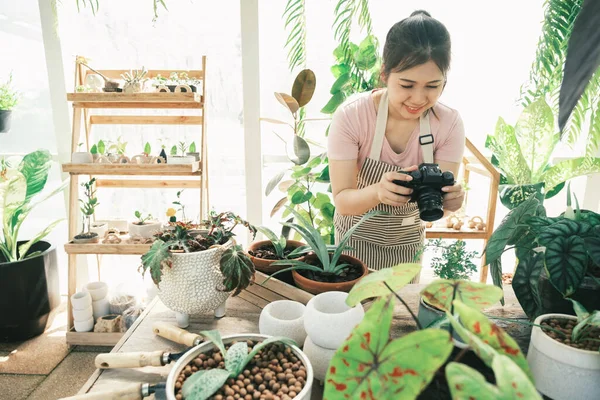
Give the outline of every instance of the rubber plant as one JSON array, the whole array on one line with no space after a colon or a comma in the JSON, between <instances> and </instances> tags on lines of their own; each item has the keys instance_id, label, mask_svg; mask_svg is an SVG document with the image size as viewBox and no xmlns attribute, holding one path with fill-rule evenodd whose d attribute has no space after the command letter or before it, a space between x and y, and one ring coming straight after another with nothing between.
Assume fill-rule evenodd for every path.
<instances>
[{"instance_id":1,"label":"rubber plant","mask_svg":"<svg viewBox=\"0 0 600 400\"><path fill-rule=\"evenodd\" d=\"M216 392L226 383L227 379L236 377L243 372L246 365L266 346L273 343L282 343L289 346L296 345L294 341L288 338L282 337L271 337L254 346L250 352L246 341L242 341L231 345L227 351L218 330L199 332L202 336L212 342L220 351L223 357L225 365L225 369L215 368L207 370L199 370L186 379L182 389L185 400L205 400L209 398Z\"/></svg>"},{"instance_id":2,"label":"rubber plant","mask_svg":"<svg viewBox=\"0 0 600 400\"><path fill-rule=\"evenodd\" d=\"M172 257L174 253L189 253L207 250L212 246L225 244L235 236L233 229L239 225L245 226L255 236L256 228L232 212L217 213L212 210L208 219L201 222L198 226L206 228L205 232L198 233L181 225L175 225L175 230L164 230L158 234L150 249L141 258L142 264L140 268L142 274L149 270L154 283L158 286L161 280L163 268L172 268L173 262ZM252 262L241 245L235 244L225 250L220 259L220 270L224 278L223 283L225 292L234 291L233 296L237 295L250 284L254 277L255 270Z\"/></svg>"},{"instance_id":3,"label":"rubber plant","mask_svg":"<svg viewBox=\"0 0 600 400\"><path fill-rule=\"evenodd\" d=\"M552 284L565 298L575 293L582 283L591 266L600 267L600 214L587 210L571 209L570 190L568 190L567 211L558 217L547 217L545 209L537 198L532 197L511 211L493 233L485 248L486 260L490 265L495 285L501 287L501 255L508 249L515 249L518 262L513 279L513 286L516 296L527 315L533 320L542 312L538 289L538 283L541 272L545 269Z\"/></svg>"},{"instance_id":4,"label":"rubber plant","mask_svg":"<svg viewBox=\"0 0 600 400\"><path fill-rule=\"evenodd\" d=\"M545 198L550 198L557 194L564 186L566 181L577 177L600 172L600 157L584 156L562 161L552 165L551 158L560 139L560 133L555 127L554 112L542 96L525 108L514 126L509 125L500 117L497 122L494 134L487 136L486 145L492 152L492 163L501 171L500 200L508 209L513 209L534 193L541 203Z\"/></svg>"},{"instance_id":5,"label":"rubber plant","mask_svg":"<svg viewBox=\"0 0 600 400\"><path fill-rule=\"evenodd\" d=\"M0 254L6 262L14 262L34 257L39 254L38 252L28 253L31 246L43 239L61 222L63 218L56 220L19 247L18 242L20 229L32 210L38 205L49 198L63 191L67 185L66 181L48 194L42 194L47 182L49 170L52 162L52 156L48 150L38 150L25 156L15 169L6 161L0 162L0 219L2 223L2 235L0 235Z\"/></svg>"},{"instance_id":6,"label":"rubber plant","mask_svg":"<svg viewBox=\"0 0 600 400\"><path fill-rule=\"evenodd\" d=\"M485 321L474 321L468 318L475 312L478 318L479 312L455 300L455 307L461 318L461 322L473 325L476 332L472 335L480 343L488 342L483 361L490 364L496 373L503 375L498 381L498 386L491 385L476 371L458 362L459 356L454 361L448 360L453 348L450 333L439 329L421 329L413 313L397 292L419 273L421 266L417 264L402 264L368 275L350 291L346 303L353 306L368 298L379 297L366 313L364 318L335 353L327 372L324 398L348 398L373 399L394 398L415 399L430 384L437 372L443 371L444 365L450 361L444 372L451 384L458 383L454 388L449 387L456 399L480 398L485 399L512 399L520 393L526 394L535 393L526 361L515 342L502 329L491 323L484 316ZM397 339L391 339L390 335L394 306L393 296L403 303L416 321L419 330ZM502 395L491 397L481 391L481 387ZM455 324L454 316L448 311L448 318ZM468 331L458 323L461 332ZM526 398L542 399L534 395ZM467 374L462 377L459 372Z\"/></svg>"}]
</instances>

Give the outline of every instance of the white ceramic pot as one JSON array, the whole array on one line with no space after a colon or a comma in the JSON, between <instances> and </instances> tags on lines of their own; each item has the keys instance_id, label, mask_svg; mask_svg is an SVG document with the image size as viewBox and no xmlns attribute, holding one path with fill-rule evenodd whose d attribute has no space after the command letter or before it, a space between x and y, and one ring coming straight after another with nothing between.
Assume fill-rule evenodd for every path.
<instances>
[{"instance_id":1,"label":"white ceramic pot","mask_svg":"<svg viewBox=\"0 0 600 400\"><path fill-rule=\"evenodd\" d=\"M179 165L180 164L190 164L196 161L194 156L169 156L167 162L169 164L175 164Z\"/></svg>"},{"instance_id":2,"label":"white ceramic pot","mask_svg":"<svg viewBox=\"0 0 600 400\"><path fill-rule=\"evenodd\" d=\"M93 157L91 153L87 152L73 152L72 155L71 162L75 164L92 163L93 163Z\"/></svg>"},{"instance_id":3,"label":"white ceramic pot","mask_svg":"<svg viewBox=\"0 0 600 400\"><path fill-rule=\"evenodd\" d=\"M85 291L75 293L71 297L71 305L73 310L84 310L92 306L92 300L90 294Z\"/></svg>"},{"instance_id":4,"label":"white ceramic pot","mask_svg":"<svg viewBox=\"0 0 600 400\"><path fill-rule=\"evenodd\" d=\"M137 236L145 238L152 238L156 232L161 230L162 226L161 222L154 220L150 221L147 221L142 225L137 224L132 222L130 222L128 226L129 228L129 235L133 237L133 236Z\"/></svg>"},{"instance_id":5,"label":"white ceramic pot","mask_svg":"<svg viewBox=\"0 0 600 400\"><path fill-rule=\"evenodd\" d=\"M108 298L105 297L97 301L93 301L92 304L93 314L94 320L96 320L101 317L103 317L110 314L110 304Z\"/></svg>"},{"instance_id":6,"label":"white ceramic pot","mask_svg":"<svg viewBox=\"0 0 600 400\"><path fill-rule=\"evenodd\" d=\"M108 285L104 282L90 282L84 286L84 290L90 293L92 301L97 301L103 299L107 296L108 290Z\"/></svg>"},{"instance_id":7,"label":"white ceramic pot","mask_svg":"<svg viewBox=\"0 0 600 400\"><path fill-rule=\"evenodd\" d=\"M87 319L89 320L83 321L74 321L74 326L76 331L79 332L89 332L93 330L94 324L94 319L92 318Z\"/></svg>"},{"instance_id":8,"label":"white ceramic pot","mask_svg":"<svg viewBox=\"0 0 600 400\"><path fill-rule=\"evenodd\" d=\"M364 316L364 310L361 304L351 308L345 302L349 293L334 291L319 294L314 297L307 303L304 318L304 323L305 329L308 335L315 344L321 347L329 349L337 349L344 341L357 324L361 322Z\"/></svg>"},{"instance_id":9,"label":"white ceramic pot","mask_svg":"<svg viewBox=\"0 0 600 400\"><path fill-rule=\"evenodd\" d=\"M82 309L73 309L73 317L74 321L84 322L88 320L93 317L93 310L91 306L86 307L88 308Z\"/></svg>"},{"instance_id":10,"label":"white ceramic pot","mask_svg":"<svg viewBox=\"0 0 600 400\"><path fill-rule=\"evenodd\" d=\"M186 152L186 156L190 156L195 158L193 159L196 161L200 161L200 153L198 152Z\"/></svg>"},{"instance_id":11,"label":"white ceramic pot","mask_svg":"<svg viewBox=\"0 0 600 400\"><path fill-rule=\"evenodd\" d=\"M259 330L261 334L273 336L282 336L290 338L295 341L298 345L302 345L307 335L304 326L304 318L305 306L301 303L289 300L280 300L269 303L261 312L259 320Z\"/></svg>"},{"instance_id":12,"label":"white ceramic pot","mask_svg":"<svg viewBox=\"0 0 600 400\"><path fill-rule=\"evenodd\" d=\"M230 292L219 291L223 289L223 276L220 271L220 258L226 249L232 246L233 242L229 241L225 245L212 248L204 251L191 253L172 253L172 268L164 268L158 292L159 297L164 304L173 311L185 314L199 314L217 310L229 298Z\"/></svg>"},{"instance_id":13,"label":"white ceramic pot","mask_svg":"<svg viewBox=\"0 0 600 400\"><path fill-rule=\"evenodd\" d=\"M303 351L309 359L313 369L314 378L324 383L327 372L330 363L337 350L338 349L329 349L318 346L312 341L310 337L306 337L303 347Z\"/></svg>"},{"instance_id":14,"label":"white ceramic pot","mask_svg":"<svg viewBox=\"0 0 600 400\"><path fill-rule=\"evenodd\" d=\"M205 342L187 351L173 366L168 376L166 384L166 394L168 400L176 400L175 393L175 384L182 370L194 359L199 355L215 348L213 342ZM304 353L297 346L291 346L292 351L296 357L302 361L306 369L306 383L302 390L296 396L293 400L310 400L314 375L311 363ZM227 344L235 340L239 341L252 340L263 340L269 337L265 335L253 334L241 334L237 335L223 336L223 342Z\"/></svg>"},{"instance_id":15,"label":"white ceramic pot","mask_svg":"<svg viewBox=\"0 0 600 400\"><path fill-rule=\"evenodd\" d=\"M533 326L527 359L531 370L535 379L536 387L539 392L556 400L597 400L600 396L600 353L596 351L589 351L573 348L557 341L548 336L539 327ZM540 316L533 322L539 326L542 321L553 318L577 320L574 316L563 314L545 314Z\"/></svg>"},{"instance_id":16,"label":"white ceramic pot","mask_svg":"<svg viewBox=\"0 0 600 400\"><path fill-rule=\"evenodd\" d=\"M97 234L99 238L103 238L105 235L108 229L108 224L103 222L92 222L90 226L90 231Z\"/></svg>"}]
</instances>

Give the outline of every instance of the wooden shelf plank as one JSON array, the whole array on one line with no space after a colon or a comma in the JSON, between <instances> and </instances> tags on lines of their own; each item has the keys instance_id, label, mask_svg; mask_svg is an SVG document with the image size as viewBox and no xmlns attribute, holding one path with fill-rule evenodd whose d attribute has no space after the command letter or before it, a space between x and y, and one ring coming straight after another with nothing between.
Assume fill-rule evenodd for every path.
<instances>
[{"instance_id":1,"label":"wooden shelf plank","mask_svg":"<svg viewBox=\"0 0 600 400\"><path fill-rule=\"evenodd\" d=\"M123 164L94 163L82 164L66 163L62 165L62 171L74 175L140 175L175 176L192 176L196 175L200 176L200 161L189 164L135 164L131 163Z\"/></svg>"},{"instance_id":2,"label":"wooden shelf plank","mask_svg":"<svg viewBox=\"0 0 600 400\"><path fill-rule=\"evenodd\" d=\"M125 116L113 115L94 115L90 117L90 123L93 125L122 124L133 124L156 125L202 125L203 121L203 116L133 116L129 115Z\"/></svg>"},{"instance_id":3,"label":"wooden shelf plank","mask_svg":"<svg viewBox=\"0 0 600 400\"><path fill-rule=\"evenodd\" d=\"M117 179L116 179L96 179L96 187L121 188L195 188L201 188L202 183L201 180L158 180L154 179L150 180Z\"/></svg>"},{"instance_id":4,"label":"wooden shelf plank","mask_svg":"<svg viewBox=\"0 0 600 400\"><path fill-rule=\"evenodd\" d=\"M76 103L92 103L96 102L105 103L147 103L151 102L160 103L202 103L202 97L199 93L189 92L179 92L175 93L171 92L134 93L127 93L107 92L105 93L67 93L67 100Z\"/></svg>"},{"instance_id":5,"label":"wooden shelf plank","mask_svg":"<svg viewBox=\"0 0 600 400\"><path fill-rule=\"evenodd\" d=\"M127 243L128 236L121 236L122 242L118 244L105 244L101 243L91 244L78 244L71 242L64 245L65 252L69 254L111 254L134 255L144 255L150 248L152 244L133 244Z\"/></svg>"},{"instance_id":6,"label":"wooden shelf plank","mask_svg":"<svg viewBox=\"0 0 600 400\"><path fill-rule=\"evenodd\" d=\"M459 231L450 228L436 227L425 229L425 235L427 239L436 239L440 238L455 239L489 239L489 234L486 230L482 231L467 229L463 229Z\"/></svg>"},{"instance_id":7,"label":"wooden shelf plank","mask_svg":"<svg viewBox=\"0 0 600 400\"><path fill-rule=\"evenodd\" d=\"M126 333L106 333L84 332L77 332L73 330L66 333L66 341L68 345L98 346L108 346L112 347L116 345L119 341Z\"/></svg>"},{"instance_id":8,"label":"wooden shelf plank","mask_svg":"<svg viewBox=\"0 0 600 400\"><path fill-rule=\"evenodd\" d=\"M82 108L87 109L203 109L203 103L189 102L74 102L72 106L76 109Z\"/></svg>"}]
</instances>

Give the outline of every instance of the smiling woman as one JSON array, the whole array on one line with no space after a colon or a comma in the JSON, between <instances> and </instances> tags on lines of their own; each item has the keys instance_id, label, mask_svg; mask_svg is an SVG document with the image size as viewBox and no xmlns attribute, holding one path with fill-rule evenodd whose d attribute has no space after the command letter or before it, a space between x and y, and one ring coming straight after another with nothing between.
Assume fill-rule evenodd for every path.
<instances>
[{"instance_id":1,"label":"smiling woman","mask_svg":"<svg viewBox=\"0 0 600 400\"><path fill-rule=\"evenodd\" d=\"M427 176L448 171L457 176L465 145L463 124L458 112L438 102L446 83L446 77L450 64L450 36L444 25L425 11L414 11L411 16L395 24L388 32L384 48L381 77L387 88L361 94L340 107L333 116L328 144L332 190L336 207L335 223L337 239L350 229L365 212L374 209L384 211L389 214L374 218L357 230L348 244L353 249L349 253L364 262L370 269L380 269L412 261L423 242L424 232L417 203L411 202L412 190L427 184ZM464 193L459 183L444 187L438 195L443 195L443 209L455 211L462 205ZM399 186L395 181L409 182L419 173L423 174L409 187Z\"/></svg>"}]
</instances>

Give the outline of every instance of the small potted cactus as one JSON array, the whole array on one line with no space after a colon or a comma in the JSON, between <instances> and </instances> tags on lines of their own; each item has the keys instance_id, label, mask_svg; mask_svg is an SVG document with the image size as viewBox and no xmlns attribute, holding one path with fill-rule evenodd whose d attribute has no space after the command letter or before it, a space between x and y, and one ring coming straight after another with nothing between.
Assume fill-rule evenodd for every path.
<instances>
[{"instance_id":1,"label":"small potted cactus","mask_svg":"<svg viewBox=\"0 0 600 400\"><path fill-rule=\"evenodd\" d=\"M144 77L147 75L147 71L144 66L141 70L131 70L121 75L125 83L123 87L123 92L128 93L139 93L143 91L145 81L148 79Z\"/></svg>"}]
</instances>

